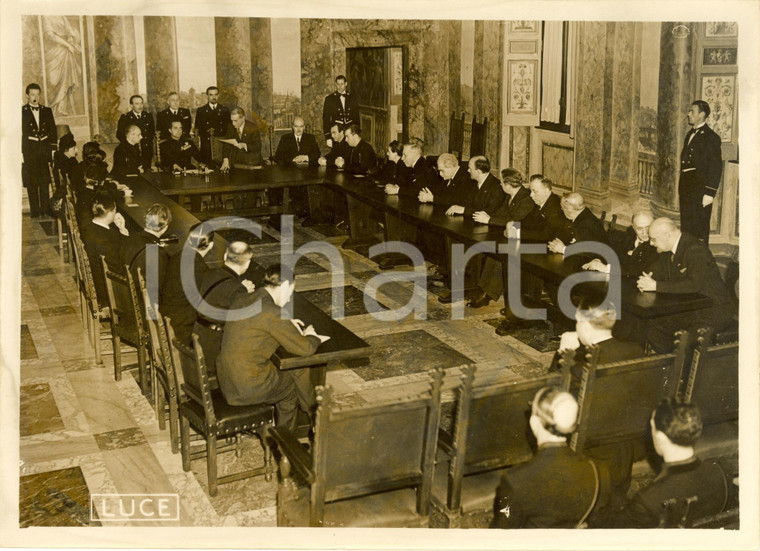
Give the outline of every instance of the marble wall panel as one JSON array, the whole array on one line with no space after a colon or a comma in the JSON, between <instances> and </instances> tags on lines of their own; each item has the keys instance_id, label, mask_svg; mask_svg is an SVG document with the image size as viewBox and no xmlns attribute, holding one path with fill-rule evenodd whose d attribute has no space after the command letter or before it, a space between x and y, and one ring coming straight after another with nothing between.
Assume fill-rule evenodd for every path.
<instances>
[{"instance_id":1,"label":"marble wall panel","mask_svg":"<svg viewBox=\"0 0 760 551\"><path fill-rule=\"evenodd\" d=\"M166 99L169 93L178 91L179 85L175 25L173 17L155 16L147 16L143 17L144 25L147 97L145 99L148 109L154 113L164 109L166 105Z\"/></svg>"},{"instance_id":2,"label":"marble wall panel","mask_svg":"<svg viewBox=\"0 0 760 551\"><path fill-rule=\"evenodd\" d=\"M511 128L511 140L512 158L511 167L516 169L523 173L527 180L529 176L529 157L528 153L529 135L529 127L520 126Z\"/></svg>"},{"instance_id":3,"label":"marble wall panel","mask_svg":"<svg viewBox=\"0 0 760 551\"><path fill-rule=\"evenodd\" d=\"M432 23L432 30L435 36L439 36L441 40L425 40L424 45L424 53L423 64L425 77L423 86L424 92L424 130L425 150L427 154L439 154L448 150L449 119L450 115L449 104L449 84L450 74L448 60L448 56L442 55L442 49L451 49L449 42L449 26L442 22L437 21Z\"/></svg>"},{"instance_id":4,"label":"marble wall panel","mask_svg":"<svg viewBox=\"0 0 760 551\"><path fill-rule=\"evenodd\" d=\"M319 137L322 133L322 113L325 96L334 90L334 79L337 74L333 75L332 65L331 36L330 20L314 19L301 19L300 23L301 37L301 98L302 112L306 123L314 129L314 134L318 136L318 143L323 146L323 142Z\"/></svg>"},{"instance_id":5,"label":"marble wall panel","mask_svg":"<svg viewBox=\"0 0 760 551\"><path fill-rule=\"evenodd\" d=\"M501 104L503 80L503 23L499 21L486 21L481 24L483 25L481 56L476 55L479 49L477 43L474 71L481 76L475 79L481 84L474 89L474 95L480 97L480 101L475 100L475 105L480 104L480 111L474 111L479 120L488 117L488 124L486 150L486 155L491 161L495 171L497 167L500 140L501 110ZM478 27L481 22L476 22L476 41L478 38Z\"/></svg>"},{"instance_id":6,"label":"marble wall panel","mask_svg":"<svg viewBox=\"0 0 760 551\"><path fill-rule=\"evenodd\" d=\"M37 83L43 89L43 73L41 53L41 45L39 29L39 16L26 15L21 17L22 33L22 87L21 102L26 103L25 88L28 83ZM48 101L43 95L40 102L47 105Z\"/></svg>"},{"instance_id":7,"label":"marble wall panel","mask_svg":"<svg viewBox=\"0 0 760 551\"><path fill-rule=\"evenodd\" d=\"M250 58L252 87L251 94L251 110L263 119L269 120L272 115L273 81L271 32L270 19L252 18L249 20L250 38Z\"/></svg>"},{"instance_id":8,"label":"marble wall panel","mask_svg":"<svg viewBox=\"0 0 760 551\"><path fill-rule=\"evenodd\" d=\"M554 181L555 185L554 189L555 193L571 192L573 188L573 149L546 143L541 144L542 172Z\"/></svg>"},{"instance_id":9,"label":"marble wall panel","mask_svg":"<svg viewBox=\"0 0 760 551\"><path fill-rule=\"evenodd\" d=\"M98 128L101 140L107 142L116 142L116 125L121 114L129 109L129 97L137 91L137 75L134 26L133 18L114 16L95 16L94 21L94 42L96 49L96 65Z\"/></svg>"},{"instance_id":10,"label":"marble wall panel","mask_svg":"<svg viewBox=\"0 0 760 551\"><path fill-rule=\"evenodd\" d=\"M252 103L251 46L250 27L247 18L238 18L216 17L215 21L217 86L220 92L220 103L231 109L235 107L241 107L249 113Z\"/></svg>"},{"instance_id":11,"label":"marble wall panel","mask_svg":"<svg viewBox=\"0 0 760 551\"><path fill-rule=\"evenodd\" d=\"M461 67L462 25L461 21L452 21L443 22L443 26L446 30L449 42L448 55L449 77L449 110L459 113L463 110L461 99Z\"/></svg>"}]
</instances>

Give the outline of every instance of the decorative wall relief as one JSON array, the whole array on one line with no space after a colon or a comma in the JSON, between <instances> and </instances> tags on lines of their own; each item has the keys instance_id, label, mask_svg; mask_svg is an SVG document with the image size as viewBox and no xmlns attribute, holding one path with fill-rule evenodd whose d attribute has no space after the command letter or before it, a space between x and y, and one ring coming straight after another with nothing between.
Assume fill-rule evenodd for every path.
<instances>
[{"instance_id":1,"label":"decorative wall relief","mask_svg":"<svg viewBox=\"0 0 760 551\"><path fill-rule=\"evenodd\" d=\"M505 52L503 81L504 94L502 98L503 114L501 122L502 126L533 126L539 124L538 102L536 97L540 92L539 81L541 41L541 25L539 21L510 21L505 25L504 48Z\"/></svg>"},{"instance_id":2,"label":"decorative wall relief","mask_svg":"<svg viewBox=\"0 0 760 551\"><path fill-rule=\"evenodd\" d=\"M702 89L701 98L709 103L711 109L711 113L708 119L708 124L721 138L721 142L731 142L733 137L733 125L735 105L736 79L735 75L703 75L702 80Z\"/></svg>"},{"instance_id":3,"label":"decorative wall relief","mask_svg":"<svg viewBox=\"0 0 760 551\"><path fill-rule=\"evenodd\" d=\"M86 115L85 90L83 79L83 54L81 20L76 16L40 16L41 21L46 94L48 103L56 117Z\"/></svg>"},{"instance_id":4,"label":"decorative wall relief","mask_svg":"<svg viewBox=\"0 0 760 551\"><path fill-rule=\"evenodd\" d=\"M738 32L738 26L736 22L707 22L706 25L705 35L707 38L722 37L736 37Z\"/></svg>"},{"instance_id":5,"label":"decorative wall relief","mask_svg":"<svg viewBox=\"0 0 760 551\"><path fill-rule=\"evenodd\" d=\"M510 33L521 34L537 34L539 29L540 21L534 21L519 20L515 21L510 21L509 24L510 29Z\"/></svg>"},{"instance_id":6,"label":"decorative wall relief","mask_svg":"<svg viewBox=\"0 0 760 551\"><path fill-rule=\"evenodd\" d=\"M705 48L703 52L703 65L735 65L737 62L737 48Z\"/></svg>"},{"instance_id":7,"label":"decorative wall relief","mask_svg":"<svg viewBox=\"0 0 760 551\"><path fill-rule=\"evenodd\" d=\"M537 61L531 60L529 61L509 61L509 77L508 86L509 112L519 114L531 114L535 112L535 99L536 71Z\"/></svg>"}]
</instances>

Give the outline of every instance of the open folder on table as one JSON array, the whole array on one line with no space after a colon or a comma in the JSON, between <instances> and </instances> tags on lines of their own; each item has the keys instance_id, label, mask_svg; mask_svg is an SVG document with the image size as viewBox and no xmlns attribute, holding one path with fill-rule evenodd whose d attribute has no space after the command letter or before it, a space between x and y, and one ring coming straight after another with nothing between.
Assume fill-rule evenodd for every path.
<instances>
[{"instance_id":1,"label":"open folder on table","mask_svg":"<svg viewBox=\"0 0 760 551\"><path fill-rule=\"evenodd\" d=\"M291 323L297 328L301 335L312 335L318 337L323 344L332 337L325 335L321 335L317 334L311 326L307 327L305 323L299 319L290 319ZM305 331L309 328L311 328L311 331Z\"/></svg>"}]
</instances>

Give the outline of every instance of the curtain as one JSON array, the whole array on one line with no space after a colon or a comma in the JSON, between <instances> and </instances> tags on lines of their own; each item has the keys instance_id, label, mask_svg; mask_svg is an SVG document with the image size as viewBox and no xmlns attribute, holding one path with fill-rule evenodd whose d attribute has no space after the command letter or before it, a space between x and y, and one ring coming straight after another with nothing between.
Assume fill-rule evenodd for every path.
<instances>
[{"instance_id":1,"label":"curtain","mask_svg":"<svg viewBox=\"0 0 760 551\"><path fill-rule=\"evenodd\" d=\"M542 64L542 86L541 109L541 120L553 123L560 123L560 102L562 83L563 51L563 21L546 21L544 25L544 38Z\"/></svg>"}]
</instances>

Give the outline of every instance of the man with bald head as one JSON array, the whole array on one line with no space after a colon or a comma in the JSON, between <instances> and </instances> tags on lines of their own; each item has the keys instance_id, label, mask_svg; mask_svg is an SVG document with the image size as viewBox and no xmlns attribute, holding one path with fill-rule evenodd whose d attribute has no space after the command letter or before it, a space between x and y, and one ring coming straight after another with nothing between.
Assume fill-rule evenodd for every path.
<instances>
[{"instance_id":1,"label":"man with bald head","mask_svg":"<svg viewBox=\"0 0 760 551\"><path fill-rule=\"evenodd\" d=\"M610 244L618 257L620 265L620 273L624 276L638 276L647 271L657 258L658 253L649 240L649 227L653 220L651 212L644 211L633 214L631 226L627 228L625 232L611 230L609 234ZM599 259L595 259L583 265L583 269L610 273L610 266Z\"/></svg>"},{"instance_id":2,"label":"man with bald head","mask_svg":"<svg viewBox=\"0 0 760 551\"><path fill-rule=\"evenodd\" d=\"M578 193L573 192L566 195L562 198L560 204L562 212L570 222L569 226L556 237L548 243L548 248L551 252L563 254L567 245L578 242L593 241L608 244L608 237L601 222L585 205L584 198Z\"/></svg>"},{"instance_id":3,"label":"man with bald head","mask_svg":"<svg viewBox=\"0 0 760 551\"><path fill-rule=\"evenodd\" d=\"M118 145L114 151L113 158L113 163L111 174L117 181L122 181L123 178L136 176L150 169L150 165L145 165L140 149L140 144L142 139L142 135L140 127L136 125L130 125L125 130L125 137L123 142Z\"/></svg>"},{"instance_id":4,"label":"man with bald head","mask_svg":"<svg viewBox=\"0 0 760 551\"><path fill-rule=\"evenodd\" d=\"M712 254L705 243L686 233L682 233L673 220L662 216L651 223L649 230L650 243L660 254L651 271L643 274L638 279L637 284L640 292L648 292L686 294L698 293L710 297L714 304L709 308L660 318L650 326L648 337L649 342L655 352L664 353L673 349L674 332L683 329L689 330L691 335L695 335L697 329L708 326L719 332L733 320L733 305L729 291L722 278Z\"/></svg>"},{"instance_id":5,"label":"man with bald head","mask_svg":"<svg viewBox=\"0 0 760 551\"><path fill-rule=\"evenodd\" d=\"M301 165L312 164L316 164L320 156L320 151L314 135L305 132L305 120L301 117L295 117L292 124L292 132L283 135L280 140L274 156L277 163L281 165L294 164Z\"/></svg>"}]
</instances>

